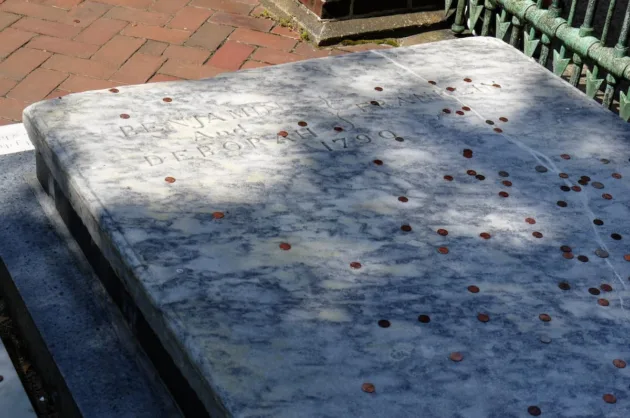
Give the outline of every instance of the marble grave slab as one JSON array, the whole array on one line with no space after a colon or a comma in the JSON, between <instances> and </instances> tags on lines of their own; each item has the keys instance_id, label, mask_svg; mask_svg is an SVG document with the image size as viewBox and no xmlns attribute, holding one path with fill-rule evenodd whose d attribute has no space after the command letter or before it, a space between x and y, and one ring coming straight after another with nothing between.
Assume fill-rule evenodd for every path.
<instances>
[{"instance_id":1,"label":"marble grave slab","mask_svg":"<svg viewBox=\"0 0 630 418\"><path fill-rule=\"evenodd\" d=\"M152 84L78 94L31 105L24 113L24 123L41 159L189 383L212 416L257 417L517 417L540 415L558 417L627 417L630 407L628 291L630 222L630 129L619 118L508 45L496 39L473 38L334 57L229 74L207 80Z\"/></svg>"},{"instance_id":2,"label":"marble grave slab","mask_svg":"<svg viewBox=\"0 0 630 418\"><path fill-rule=\"evenodd\" d=\"M30 151L34 149L32 144L24 128L23 124L19 123L20 124L13 124L0 127L0 156L5 155L27 151Z\"/></svg>"}]
</instances>

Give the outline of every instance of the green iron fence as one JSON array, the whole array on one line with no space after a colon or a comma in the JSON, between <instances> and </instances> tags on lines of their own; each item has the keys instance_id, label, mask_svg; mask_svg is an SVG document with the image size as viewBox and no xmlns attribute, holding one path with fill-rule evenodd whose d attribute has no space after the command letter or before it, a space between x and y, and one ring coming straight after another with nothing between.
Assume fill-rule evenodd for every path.
<instances>
[{"instance_id":1,"label":"green iron fence","mask_svg":"<svg viewBox=\"0 0 630 418\"><path fill-rule=\"evenodd\" d=\"M577 87L581 82L587 95L598 100L608 109L614 108L625 121L630 120L630 60L627 43L630 24L630 1L622 0L540 0L536 2L529 0L446 0L446 11L457 1L453 31L459 34L463 33L467 26L478 35L497 37L520 49L528 56L533 58L559 76L565 76L572 85Z\"/></svg>"}]
</instances>

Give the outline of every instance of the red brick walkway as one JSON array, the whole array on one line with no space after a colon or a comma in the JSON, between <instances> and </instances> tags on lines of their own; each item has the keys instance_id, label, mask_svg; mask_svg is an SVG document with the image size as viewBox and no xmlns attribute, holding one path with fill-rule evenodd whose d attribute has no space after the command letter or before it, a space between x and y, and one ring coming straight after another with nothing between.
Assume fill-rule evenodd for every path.
<instances>
[{"instance_id":1,"label":"red brick walkway","mask_svg":"<svg viewBox=\"0 0 630 418\"><path fill-rule=\"evenodd\" d=\"M353 50L371 48L377 45L319 49L299 40L298 34L261 15L264 11L257 0L13 0L0 0L0 125L21 121L22 109L29 104L48 98L78 92L130 84L210 77L222 72L251 68L349 52Z\"/></svg>"}]
</instances>

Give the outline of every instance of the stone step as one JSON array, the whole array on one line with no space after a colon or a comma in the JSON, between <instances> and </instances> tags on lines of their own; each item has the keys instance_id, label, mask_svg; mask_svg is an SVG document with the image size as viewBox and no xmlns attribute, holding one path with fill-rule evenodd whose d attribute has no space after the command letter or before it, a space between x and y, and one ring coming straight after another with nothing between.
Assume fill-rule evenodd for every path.
<instances>
[{"instance_id":1,"label":"stone step","mask_svg":"<svg viewBox=\"0 0 630 418\"><path fill-rule=\"evenodd\" d=\"M40 372L45 383L51 390L60 417L127 417L131 418L180 417L181 413L122 320L107 294L72 240L49 200L35 180L35 157L23 127L19 124L0 128L0 168L4 174L0 186L0 293L4 298L9 311L28 347L32 362Z\"/></svg>"}]
</instances>

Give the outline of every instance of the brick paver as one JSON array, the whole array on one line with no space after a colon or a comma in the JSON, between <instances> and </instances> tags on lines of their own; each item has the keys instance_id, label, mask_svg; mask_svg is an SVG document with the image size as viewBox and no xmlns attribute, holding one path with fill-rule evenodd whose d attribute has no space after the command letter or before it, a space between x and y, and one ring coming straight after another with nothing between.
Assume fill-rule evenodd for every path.
<instances>
[{"instance_id":1,"label":"brick paver","mask_svg":"<svg viewBox=\"0 0 630 418\"><path fill-rule=\"evenodd\" d=\"M122 85L206 78L225 72L249 69L379 47L375 45L348 47L317 48L301 40L298 32L262 16L264 10L256 0L0 0L0 126L20 121L23 108L38 101L89 90L109 88Z\"/></svg>"}]
</instances>

